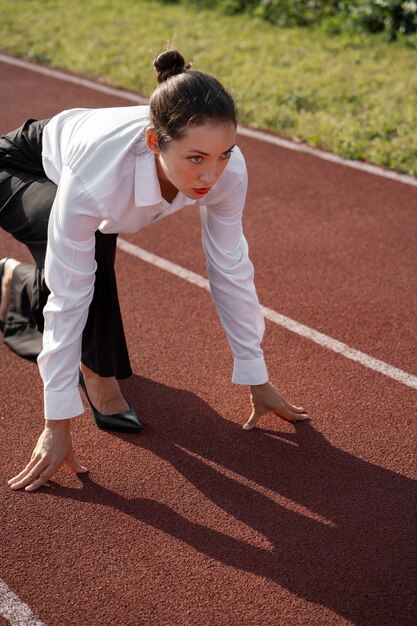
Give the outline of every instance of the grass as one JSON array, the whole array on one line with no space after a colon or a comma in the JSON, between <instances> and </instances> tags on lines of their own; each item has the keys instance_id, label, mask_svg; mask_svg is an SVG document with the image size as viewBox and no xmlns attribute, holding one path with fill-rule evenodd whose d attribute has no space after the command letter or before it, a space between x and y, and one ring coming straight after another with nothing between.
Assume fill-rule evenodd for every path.
<instances>
[{"instance_id":1,"label":"grass","mask_svg":"<svg viewBox=\"0 0 417 626\"><path fill-rule=\"evenodd\" d=\"M348 158L363 160L417 176L417 62L416 37L390 44L380 37L363 34L333 36L322 31L298 28L284 29L245 15L227 16L211 11L153 0L15 0L0 0L0 30L2 51L51 66L62 68L146 95L155 87L155 78L151 63L154 56L170 43L178 48L195 68L215 75L232 91L239 105L242 123L274 131L281 135L321 147Z\"/></svg>"}]
</instances>

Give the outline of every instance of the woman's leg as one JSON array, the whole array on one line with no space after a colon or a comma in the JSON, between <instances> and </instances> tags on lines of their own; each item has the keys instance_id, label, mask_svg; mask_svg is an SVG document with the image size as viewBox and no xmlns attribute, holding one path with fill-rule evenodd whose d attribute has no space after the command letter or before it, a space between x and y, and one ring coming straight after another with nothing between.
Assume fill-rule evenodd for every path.
<instances>
[{"instance_id":1,"label":"woman's leg","mask_svg":"<svg viewBox=\"0 0 417 626\"><path fill-rule=\"evenodd\" d=\"M106 415L127 411L129 406L122 396L116 379L127 378L132 374L120 310L114 265L116 249L117 235L106 235L96 232L96 246L95 257L97 264L94 293L82 339L82 359L81 368L87 387L89 397L93 405L102 413Z\"/></svg>"},{"instance_id":2,"label":"woman's leg","mask_svg":"<svg viewBox=\"0 0 417 626\"><path fill-rule=\"evenodd\" d=\"M47 228L50 210L56 193L56 186L44 177L34 177L26 173L16 173L0 185L0 226L27 246L36 261L36 265L21 264L14 268L10 283L7 287L10 300L4 328L4 344L24 358L36 359L42 347L43 309L49 293L43 279L43 267L46 248ZM5 281L9 279L12 261L6 264L4 275Z\"/></svg>"},{"instance_id":3,"label":"woman's leg","mask_svg":"<svg viewBox=\"0 0 417 626\"><path fill-rule=\"evenodd\" d=\"M114 376L118 379L126 378L132 375L120 309L114 264L115 260L117 235L109 234L104 235L97 231L96 238L95 259L97 263L94 292L83 334L82 349L82 362L102 377L109 377Z\"/></svg>"},{"instance_id":4,"label":"woman's leg","mask_svg":"<svg viewBox=\"0 0 417 626\"><path fill-rule=\"evenodd\" d=\"M34 293L34 266L29 264L21 263L13 259L8 259L5 268L3 283L6 302L1 304L6 304L4 319L4 343L12 350L24 358L35 360L42 349L42 335L37 328L31 312Z\"/></svg>"}]
</instances>

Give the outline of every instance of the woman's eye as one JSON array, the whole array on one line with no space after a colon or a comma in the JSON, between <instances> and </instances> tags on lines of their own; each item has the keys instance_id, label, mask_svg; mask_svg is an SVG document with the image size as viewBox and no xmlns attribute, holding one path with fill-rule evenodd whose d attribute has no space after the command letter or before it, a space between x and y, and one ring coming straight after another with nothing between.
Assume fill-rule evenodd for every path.
<instances>
[{"instance_id":1,"label":"woman's eye","mask_svg":"<svg viewBox=\"0 0 417 626\"><path fill-rule=\"evenodd\" d=\"M190 156L186 158L191 162L195 164L201 164L203 160L203 156L199 155L193 155L195 156ZM233 151L233 150L228 151L222 154L221 159L225 160L229 159Z\"/></svg>"}]
</instances>

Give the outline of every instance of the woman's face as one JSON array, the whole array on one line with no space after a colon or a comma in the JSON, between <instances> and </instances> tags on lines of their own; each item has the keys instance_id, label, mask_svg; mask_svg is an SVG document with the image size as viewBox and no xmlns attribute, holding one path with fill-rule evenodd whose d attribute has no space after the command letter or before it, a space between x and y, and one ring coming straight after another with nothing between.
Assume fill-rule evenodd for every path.
<instances>
[{"instance_id":1,"label":"woman's face","mask_svg":"<svg viewBox=\"0 0 417 626\"><path fill-rule=\"evenodd\" d=\"M158 178L162 184L168 182L175 188L191 199L200 198L207 194L220 177L230 158L235 142L236 129L232 123L223 122L221 123L209 123L189 128L181 138L167 143L163 150L159 149L156 133L153 128L147 128L147 146L157 155L157 166Z\"/></svg>"}]
</instances>

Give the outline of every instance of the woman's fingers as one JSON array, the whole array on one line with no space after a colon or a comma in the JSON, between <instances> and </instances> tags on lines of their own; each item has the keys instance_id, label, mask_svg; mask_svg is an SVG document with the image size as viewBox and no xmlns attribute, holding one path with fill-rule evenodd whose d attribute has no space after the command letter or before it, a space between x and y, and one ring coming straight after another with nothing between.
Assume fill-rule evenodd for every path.
<instances>
[{"instance_id":1,"label":"woman's fingers","mask_svg":"<svg viewBox=\"0 0 417 626\"><path fill-rule=\"evenodd\" d=\"M304 410L296 412L288 409L282 409L280 410L271 410L278 416L287 421L292 422L304 421L310 419L308 415ZM252 414L242 428L245 430L249 430L255 427L257 423L262 416L269 411L266 410L259 412L253 410Z\"/></svg>"},{"instance_id":2,"label":"woman's fingers","mask_svg":"<svg viewBox=\"0 0 417 626\"><path fill-rule=\"evenodd\" d=\"M300 421L304 421L308 419L310 419L308 415L305 411L299 411L297 412L287 409L280 412L275 412L277 415L286 420L291 422Z\"/></svg>"},{"instance_id":3,"label":"woman's fingers","mask_svg":"<svg viewBox=\"0 0 417 626\"><path fill-rule=\"evenodd\" d=\"M59 467L59 465L55 466L51 464L44 469L38 476L25 486L22 483L21 487L25 487L25 491L33 491L37 489L46 483L52 476Z\"/></svg>"},{"instance_id":4,"label":"woman's fingers","mask_svg":"<svg viewBox=\"0 0 417 626\"><path fill-rule=\"evenodd\" d=\"M86 467L82 465L73 457L69 458L67 458L66 462L72 470L76 473L85 473L89 471Z\"/></svg>"},{"instance_id":5,"label":"woman's fingers","mask_svg":"<svg viewBox=\"0 0 417 626\"><path fill-rule=\"evenodd\" d=\"M250 418L247 421L242 427L245 430L249 430L255 427L258 418L255 417L255 414L252 414Z\"/></svg>"},{"instance_id":6,"label":"woman's fingers","mask_svg":"<svg viewBox=\"0 0 417 626\"><path fill-rule=\"evenodd\" d=\"M25 478L32 469L36 464L37 462L36 460L33 456L32 459L22 471L14 477L9 480L7 484L11 486L18 482L22 479Z\"/></svg>"},{"instance_id":7,"label":"woman's fingers","mask_svg":"<svg viewBox=\"0 0 417 626\"><path fill-rule=\"evenodd\" d=\"M32 461L19 475L8 481L8 484L15 490L24 488L27 491L34 491L46 483L59 468L63 463L51 463L49 464L43 460L33 465ZM73 458L65 460L72 470L77 473L82 473L89 472L87 468L83 466Z\"/></svg>"},{"instance_id":8,"label":"woman's fingers","mask_svg":"<svg viewBox=\"0 0 417 626\"><path fill-rule=\"evenodd\" d=\"M283 398L282 399L282 405L275 410L273 409L275 413L284 419L291 421L303 421L309 419L306 410L302 407L298 407L290 403Z\"/></svg>"},{"instance_id":9,"label":"woman's fingers","mask_svg":"<svg viewBox=\"0 0 417 626\"><path fill-rule=\"evenodd\" d=\"M16 479L12 479L13 482L9 481L9 483L12 489L19 489L24 488L31 484L38 479L41 474L45 471L46 465L45 460L39 460L29 471L25 472L23 476L21 476L22 473L17 476Z\"/></svg>"},{"instance_id":10,"label":"woman's fingers","mask_svg":"<svg viewBox=\"0 0 417 626\"><path fill-rule=\"evenodd\" d=\"M253 410L251 416L243 426L242 428L245 430L249 430L254 428L256 424L259 420L267 411L268 410L264 408L260 409L258 406L258 410L254 405Z\"/></svg>"},{"instance_id":11,"label":"woman's fingers","mask_svg":"<svg viewBox=\"0 0 417 626\"><path fill-rule=\"evenodd\" d=\"M308 412L302 407L298 407L287 402L286 403L286 407L287 409L295 414L305 414Z\"/></svg>"},{"instance_id":12,"label":"woman's fingers","mask_svg":"<svg viewBox=\"0 0 417 626\"><path fill-rule=\"evenodd\" d=\"M12 489L19 489L24 488L28 491L32 491L38 488L50 479L54 472L58 470L63 463L67 462L72 470L76 472L85 472L88 470L75 460L72 445L70 430L70 420L66 420L50 421L46 420L44 429L40 436L32 454L31 460L24 470L7 482Z\"/></svg>"},{"instance_id":13,"label":"woman's fingers","mask_svg":"<svg viewBox=\"0 0 417 626\"><path fill-rule=\"evenodd\" d=\"M251 416L243 426L243 429L248 430L252 429L263 415L270 411L287 421L294 422L310 419L305 409L291 404L281 394L271 383L267 383L259 386L253 386L251 389L251 395L253 410Z\"/></svg>"}]
</instances>

